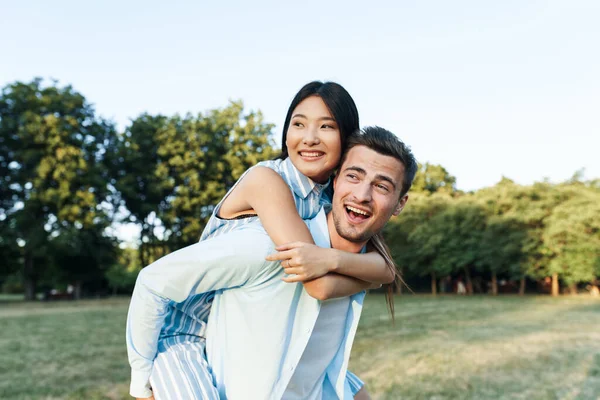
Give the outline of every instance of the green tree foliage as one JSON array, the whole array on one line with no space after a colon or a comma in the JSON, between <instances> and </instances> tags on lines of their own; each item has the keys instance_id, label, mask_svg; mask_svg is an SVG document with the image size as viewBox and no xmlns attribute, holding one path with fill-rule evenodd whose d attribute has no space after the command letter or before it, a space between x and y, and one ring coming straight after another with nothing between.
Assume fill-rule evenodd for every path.
<instances>
[{"instance_id":1,"label":"green tree foliage","mask_svg":"<svg viewBox=\"0 0 600 400\"><path fill-rule=\"evenodd\" d=\"M468 293L473 293L473 286L471 277L473 269L481 257L480 251L483 234L486 222L486 215L484 209L475 202L471 195L465 195L450 202L448 207L434 218L431 223L437 227L437 235L445 238L438 248L438 253L436 259L437 270L449 270L456 274L464 276Z\"/></svg>"},{"instance_id":2,"label":"green tree foliage","mask_svg":"<svg viewBox=\"0 0 600 400\"><path fill-rule=\"evenodd\" d=\"M13 276L9 286L14 287L14 277L24 276L26 297L32 300L38 282L59 287L73 283L79 295L85 287L100 291L107 282L114 291L131 287L140 268L166 253L197 241L204 226L215 206L244 171L258 162L275 156L271 141L272 125L264 122L260 112L244 111L242 102L232 102L225 107L203 113L171 116L143 114L133 120L122 134L117 134L113 125L95 116L92 106L70 86L45 85L38 78L29 83L14 83L3 88L0 94L0 281ZM600 180L583 181L583 169L563 184L538 183L524 187L504 177L497 185L466 194L456 190L456 180L443 166L427 163L420 165L405 211L386 226L386 236L394 257L406 275L429 277L435 294L439 278L463 276L472 292L470 275L474 273L492 280L492 293L497 293L497 277L520 279L522 291L526 276L533 279L552 279L554 294L558 293L558 280L575 290L580 282L596 285L600 274ZM126 220L141 225L139 250L119 250L116 242L105 234L116 211Z\"/></svg>"},{"instance_id":3,"label":"green tree foliage","mask_svg":"<svg viewBox=\"0 0 600 400\"><path fill-rule=\"evenodd\" d=\"M0 283L6 277L17 272L22 265L21 254L20 249L15 239L15 221L4 217L4 220L0 221Z\"/></svg>"},{"instance_id":4,"label":"green tree foliage","mask_svg":"<svg viewBox=\"0 0 600 400\"><path fill-rule=\"evenodd\" d=\"M138 253L137 249L129 248L120 249L118 259L106 272L105 276L109 283L109 285L113 290L113 295L115 295L118 290L129 290L133 288L138 274L142 267L139 261Z\"/></svg>"},{"instance_id":5,"label":"green tree foliage","mask_svg":"<svg viewBox=\"0 0 600 400\"><path fill-rule=\"evenodd\" d=\"M498 289L497 278L498 274L503 274L507 275L511 278L523 279L523 270L524 256L523 245L527 238L527 232L523 223L516 218L502 215L491 215L486 218L485 227L482 233L480 242L478 259L476 263L479 270L484 273L489 272L491 276L491 290L493 295L497 295Z\"/></svg>"},{"instance_id":6,"label":"green tree foliage","mask_svg":"<svg viewBox=\"0 0 600 400\"><path fill-rule=\"evenodd\" d=\"M515 276L521 275L539 279L549 276L548 265L550 258L550 254L542 236L546 225L546 221L555 206L560 203L561 197L556 190L555 186L548 183L539 183L529 186L521 186L505 178L495 186L480 190L476 193L476 197L486 209L491 223L486 238L487 244L495 244L499 247L508 246L510 253L506 254L508 264L504 264L507 269L510 265L510 275ZM521 249L518 264L513 264L510 260L514 254L516 261L517 245L511 244L511 235L499 230L491 224L500 223L504 224L509 223L513 226L522 229L524 237L521 242ZM502 250L489 248L484 253L488 253L488 257L493 257L493 253ZM520 235L515 233L514 240L518 240ZM484 265L490 261L482 260ZM492 266L488 264L489 268L498 268ZM500 272L501 268L495 271Z\"/></svg>"},{"instance_id":7,"label":"green tree foliage","mask_svg":"<svg viewBox=\"0 0 600 400\"><path fill-rule=\"evenodd\" d=\"M427 192L432 193L437 192L441 192L450 194L456 192L456 178L449 173L445 168L440 165L427 163L423 164L419 164L419 168L410 191L415 192Z\"/></svg>"},{"instance_id":8,"label":"green tree foliage","mask_svg":"<svg viewBox=\"0 0 600 400\"><path fill-rule=\"evenodd\" d=\"M162 163L158 153L159 143L156 136L168 127L168 118L163 116L152 116L144 114L134 120L107 156L110 161L112 183L129 214L129 221L139 224L141 228L141 247L140 258L144 252L153 251L153 247L158 241L156 234L158 221L155 215L163 213L168 204L165 200L172 191L175 185L173 177L158 177L156 171Z\"/></svg>"},{"instance_id":9,"label":"green tree foliage","mask_svg":"<svg viewBox=\"0 0 600 400\"><path fill-rule=\"evenodd\" d=\"M413 194L403 212L393 221L387 225L385 234L388 244L397 263L402 269L403 273L421 276L431 276L432 282L432 292L436 294L437 288L436 283L437 277L448 275L451 272L447 265L441 264L438 255L438 249L445 238L434 222L449 206L451 199L447 194L436 194L432 195L415 193Z\"/></svg>"},{"instance_id":10,"label":"green tree foliage","mask_svg":"<svg viewBox=\"0 0 600 400\"><path fill-rule=\"evenodd\" d=\"M86 229L105 217L105 212L99 205L109 192L102 177L106 169L103 163L104 146L116 132L111 124L96 118L92 106L71 87L44 86L39 78L29 83L14 83L3 88L0 97L0 169L3 173L1 211L8 218L15 221L13 240L19 240L22 245L26 298L33 300L40 267L36 267L34 260L44 255L49 237L59 234L62 229Z\"/></svg>"},{"instance_id":11,"label":"green tree foliage","mask_svg":"<svg viewBox=\"0 0 600 400\"><path fill-rule=\"evenodd\" d=\"M547 246L550 253L550 260L548 266L549 273L558 275L563 282L574 290L575 285L582 282L594 282L598 275L598 266L600 259L600 193L595 190L591 190L580 184L572 184L561 188L564 191L571 192L570 198L555 207L548 219L546 228L543 234L543 239Z\"/></svg>"},{"instance_id":12,"label":"green tree foliage","mask_svg":"<svg viewBox=\"0 0 600 400\"><path fill-rule=\"evenodd\" d=\"M43 273L43 282L52 283L53 288L70 284L75 287L75 298L80 298L86 288L89 291L102 291L105 279L105 272L109 266L115 263L117 258L118 245L114 239L106 236L103 232L105 226L98 224L85 229L77 229L73 227L61 230L59 235L52 237L49 241L49 246L52 250L48 258L49 262Z\"/></svg>"},{"instance_id":13,"label":"green tree foliage","mask_svg":"<svg viewBox=\"0 0 600 400\"><path fill-rule=\"evenodd\" d=\"M114 155L116 174L114 183L131 215L132 220L141 224L140 256L142 264L146 265L162 254L197 241L204 226L214 207L246 169L260 161L272 158L275 154L270 142L272 125L264 123L260 112L244 112L242 102L232 102L229 106L202 114L170 117L143 115L134 120L127 130Z\"/></svg>"}]
</instances>

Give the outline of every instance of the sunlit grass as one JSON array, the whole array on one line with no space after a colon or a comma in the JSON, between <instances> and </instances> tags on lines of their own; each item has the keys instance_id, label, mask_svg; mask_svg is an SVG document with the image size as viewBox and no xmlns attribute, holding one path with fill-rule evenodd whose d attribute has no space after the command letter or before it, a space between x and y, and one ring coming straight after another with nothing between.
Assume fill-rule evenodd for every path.
<instances>
[{"instance_id":1,"label":"sunlit grass","mask_svg":"<svg viewBox=\"0 0 600 400\"><path fill-rule=\"evenodd\" d=\"M351 368L368 383L369 390L375 398L401 399L597 399L600 395L600 302L589 298L567 297L556 299L545 297L472 297L451 297L431 298L406 296L397 299L395 329L385 318L385 310L382 301L367 302L354 346Z\"/></svg>"},{"instance_id":2,"label":"sunlit grass","mask_svg":"<svg viewBox=\"0 0 600 400\"><path fill-rule=\"evenodd\" d=\"M374 399L597 399L600 395L600 301L587 297L565 297L557 299L546 297L439 297L404 296L396 299L396 326L391 324L382 295L368 295L349 367L366 382ZM0 355L0 399L128 399L128 369L124 338L124 329L128 299L41 303L0 303Z\"/></svg>"}]
</instances>

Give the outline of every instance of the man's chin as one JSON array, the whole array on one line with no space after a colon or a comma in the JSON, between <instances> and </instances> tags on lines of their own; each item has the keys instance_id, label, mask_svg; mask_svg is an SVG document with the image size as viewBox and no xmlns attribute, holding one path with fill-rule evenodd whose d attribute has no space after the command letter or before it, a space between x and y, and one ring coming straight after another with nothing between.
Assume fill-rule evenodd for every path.
<instances>
[{"instance_id":1,"label":"man's chin","mask_svg":"<svg viewBox=\"0 0 600 400\"><path fill-rule=\"evenodd\" d=\"M357 231L352 232L344 231L346 232L339 233L342 238L350 242L355 243L362 243L367 241L373 236L366 232L355 232Z\"/></svg>"}]
</instances>

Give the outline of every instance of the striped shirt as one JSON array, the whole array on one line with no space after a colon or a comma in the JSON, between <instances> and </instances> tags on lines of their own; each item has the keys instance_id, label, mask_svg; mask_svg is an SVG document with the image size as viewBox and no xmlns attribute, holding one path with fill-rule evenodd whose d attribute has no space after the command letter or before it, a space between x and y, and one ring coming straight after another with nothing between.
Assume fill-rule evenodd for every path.
<instances>
[{"instance_id":1,"label":"striped shirt","mask_svg":"<svg viewBox=\"0 0 600 400\"><path fill-rule=\"evenodd\" d=\"M222 219L217 215L224 201L237 185L251 169L260 166L271 168L281 176L291 189L298 213L302 219L312 219L317 215L323 205L331 203L332 193L332 185L316 183L298 171L289 158L282 160L272 160L261 162L244 173L215 208L201 236L200 241L226 233L258 220L258 217L250 217L242 219ZM179 303L171 302L159 337L158 351L162 352L174 345L181 343L195 342L204 339L206 326L215 292L196 294Z\"/></svg>"}]
</instances>

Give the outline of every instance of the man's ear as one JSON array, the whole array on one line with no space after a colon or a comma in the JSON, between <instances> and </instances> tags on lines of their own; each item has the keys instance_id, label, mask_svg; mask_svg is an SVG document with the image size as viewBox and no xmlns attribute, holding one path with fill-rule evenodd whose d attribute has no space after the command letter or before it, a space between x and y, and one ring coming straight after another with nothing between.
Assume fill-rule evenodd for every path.
<instances>
[{"instance_id":1,"label":"man's ear","mask_svg":"<svg viewBox=\"0 0 600 400\"><path fill-rule=\"evenodd\" d=\"M405 195L401 197L393 213L393 216L396 216L400 214L406 204L406 203L408 199L408 194L405 194Z\"/></svg>"}]
</instances>

